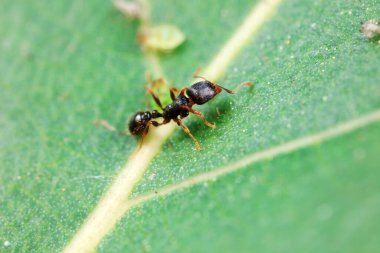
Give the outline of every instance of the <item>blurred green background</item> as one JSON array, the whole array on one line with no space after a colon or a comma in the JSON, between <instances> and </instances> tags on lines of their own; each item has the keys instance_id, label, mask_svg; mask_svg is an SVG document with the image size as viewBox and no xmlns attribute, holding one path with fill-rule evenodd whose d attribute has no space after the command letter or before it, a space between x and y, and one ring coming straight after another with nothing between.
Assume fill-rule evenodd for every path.
<instances>
[{"instance_id":1,"label":"blurred green background","mask_svg":"<svg viewBox=\"0 0 380 253\"><path fill-rule=\"evenodd\" d=\"M16 1L0 1L0 252L60 252L90 212L137 144L137 139L93 127L93 120L101 118L122 129L126 120L135 111L149 108L144 88L146 63L135 37L139 23L127 19L115 9L110 1L99 0L89 1ZM179 128L167 141L133 194L137 196L236 161L246 156L304 136L316 133L380 109L380 44L375 40L369 40L360 33L360 22L379 17L380 5L378 0L316 1L289 0L282 2L276 13L271 17L231 64L220 83L231 89L243 81L253 81L256 87L241 92L235 96L221 95L206 105L198 108L218 129L209 129L199 118L189 117L185 122L204 149L197 153L191 140ZM328 141L252 165L216 180L147 202L131 210L99 247L100 252L375 252L379 249L380 201L379 180L380 124L375 123ZM179 88L189 84L193 72L199 67L206 67L257 2L245 0L218 0L195 1L151 0L153 24L170 23L180 27L187 37L185 44L169 55L159 54L160 61L168 79Z\"/></svg>"}]
</instances>

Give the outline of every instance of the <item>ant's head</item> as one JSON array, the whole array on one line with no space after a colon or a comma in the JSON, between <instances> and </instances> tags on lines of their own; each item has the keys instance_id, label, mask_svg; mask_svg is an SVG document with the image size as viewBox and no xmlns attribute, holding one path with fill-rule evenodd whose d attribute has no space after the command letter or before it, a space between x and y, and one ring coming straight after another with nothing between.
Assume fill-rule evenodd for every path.
<instances>
[{"instance_id":1,"label":"ant's head","mask_svg":"<svg viewBox=\"0 0 380 253\"><path fill-rule=\"evenodd\" d=\"M129 132L133 135L143 135L147 130L152 119L155 118L163 116L155 110L151 112L148 111L144 112L138 112L133 115L129 121L128 128L129 126Z\"/></svg>"}]
</instances>

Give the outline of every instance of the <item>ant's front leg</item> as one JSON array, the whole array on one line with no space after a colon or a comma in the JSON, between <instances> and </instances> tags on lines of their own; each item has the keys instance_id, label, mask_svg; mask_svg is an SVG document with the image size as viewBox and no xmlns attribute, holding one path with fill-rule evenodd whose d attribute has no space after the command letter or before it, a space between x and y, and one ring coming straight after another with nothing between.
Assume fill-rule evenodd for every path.
<instances>
[{"instance_id":1,"label":"ant's front leg","mask_svg":"<svg viewBox=\"0 0 380 253\"><path fill-rule=\"evenodd\" d=\"M139 145L137 149L133 152L129 158L129 159L135 156L137 152L139 152L141 148L143 145L144 140L147 135L149 131L150 125L154 125L152 126L157 127L164 124L166 124L170 121L165 120L161 123L155 121L151 121L149 122L141 135L141 137Z\"/></svg>"},{"instance_id":2,"label":"ant's front leg","mask_svg":"<svg viewBox=\"0 0 380 253\"><path fill-rule=\"evenodd\" d=\"M151 121L148 123L156 127L169 123L170 120L164 120L164 121L160 123L156 121Z\"/></svg>"},{"instance_id":3,"label":"ant's front leg","mask_svg":"<svg viewBox=\"0 0 380 253\"><path fill-rule=\"evenodd\" d=\"M151 121L150 123L154 126L157 127L163 124L161 123L159 123L155 121Z\"/></svg>"},{"instance_id":4,"label":"ant's front leg","mask_svg":"<svg viewBox=\"0 0 380 253\"><path fill-rule=\"evenodd\" d=\"M135 151L130 155L128 159L131 159L132 158L139 152L143 145L144 140L147 135L149 131L149 124L148 124L141 135L141 137L139 141L139 144Z\"/></svg>"},{"instance_id":5,"label":"ant's front leg","mask_svg":"<svg viewBox=\"0 0 380 253\"><path fill-rule=\"evenodd\" d=\"M216 126L215 125L208 122L201 112L198 111L193 109L192 108L188 106L184 106L185 109L199 117L202 118L202 119L206 125L212 128L216 128Z\"/></svg>"}]
</instances>

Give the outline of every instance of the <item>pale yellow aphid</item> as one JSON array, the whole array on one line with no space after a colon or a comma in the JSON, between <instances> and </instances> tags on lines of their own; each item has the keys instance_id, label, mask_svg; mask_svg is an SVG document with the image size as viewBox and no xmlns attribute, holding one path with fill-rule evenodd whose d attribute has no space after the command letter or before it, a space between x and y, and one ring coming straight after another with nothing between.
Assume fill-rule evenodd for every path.
<instances>
[{"instance_id":1,"label":"pale yellow aphid","mask_svg":"<svg viewBox=\"0 0 380 253\"><path fill-rule=\"evenodd\" d=\"M165 52L172 51L183 43L185 39L185 36L181 30L177 27L173 25L167 24L161 24L163 25L151 26L145 26L140 29L138 36L138 40L141 44L143 46L148 49L152 50Z\"/></svg>"}]
</instances>

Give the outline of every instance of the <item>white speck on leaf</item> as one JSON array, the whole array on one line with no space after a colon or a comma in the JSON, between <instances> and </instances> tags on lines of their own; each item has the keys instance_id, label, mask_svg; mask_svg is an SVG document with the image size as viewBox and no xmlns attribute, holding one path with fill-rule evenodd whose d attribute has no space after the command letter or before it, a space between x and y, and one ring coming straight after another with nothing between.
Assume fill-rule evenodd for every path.
<instances>
[{"instance_id":1,"label":"white speck on leaf","mask_svg":"<svg viewBox=\"0 0 380 253\"><path fill-rule=\"evenodd\" d=\"M377 21L375 20L371 20L364 22L361 26L361 32L368 38L372 38L376 36L376 35L380 35L380 27Z\"/></svg>"},{"instance_id":2,"label":"white speck on leaf","mask_svg":"<svg viewBox=\"0 0 380 253\"><path fill-rule=\"evenodd\" d=\"M361 149L355 149L353 153L353 156L355 160L360 161L364 160L366 157L366 155L365 150Z\"/></svg>"},{"instance_id":3,"label":"white speck on leaf","mask_svg":"<svg viewBox=\"0 0 380 253\"><path fill-rule=\"evenodd\" d=\"M331 206L327 204L323 204L318 207L317 208L317 215L320 220L328 220L333 214L333 210Z\"/></svg>"},{"instance_id":4,"label":"white speck on leaf","mask_svg":"<svg viewBox=\"0 0 380 253\"><path fill-rule=\"evenodd\" d=\"M11 245L10 241L6 240L6 242L5 240L3 244L5 247L9 247Z\"/></svg>"},{"instance_id":5,"label":"white speck on leaf","mask_svg":"<svg viewBox=\"0 0 380 253\"><path fill-rule=\"evenodd\" d=\"M156 173L153 173L149 175L148 179L152 181L153 180L155 179L156 175Z\"/></svg>"},{"instance_id":6,"label":"white speck on leaf","mask_svg":"<svg viewBox=\"0 0 380 253\"><path fill-rule=\"evenodd\" d=\"M116 8L126 16L131 19L138 19L142 18L145 13L144 12L143 6L137 1L129 1L119 0L115 0L114 3L115 8Z\"/></svg>"}]
</instances>

